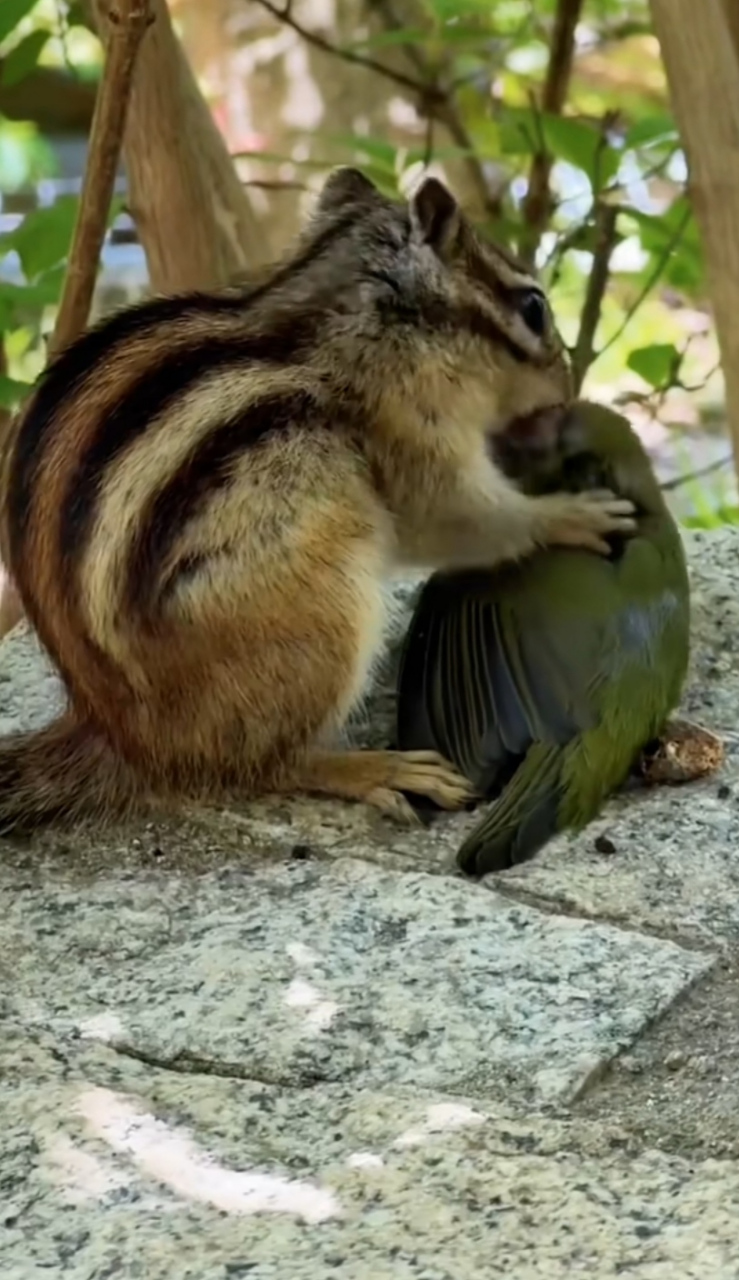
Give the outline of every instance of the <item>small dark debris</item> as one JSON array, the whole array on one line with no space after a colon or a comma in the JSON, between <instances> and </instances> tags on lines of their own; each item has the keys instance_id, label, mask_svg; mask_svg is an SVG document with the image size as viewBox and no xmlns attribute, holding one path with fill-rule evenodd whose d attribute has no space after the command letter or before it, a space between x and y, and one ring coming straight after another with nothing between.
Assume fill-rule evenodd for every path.
<instances>
[{"instance_id":1,"label":"small dark debris","mask_svg":"<svg viewBox=\"0 0 739 1280\"><path fill-rule=\"evenodd\" d=\"M717 789L717 798L720 800L728 800L731 796L731 787L725 784L721 784Z\"/></svg>"},{"instance_id":2,"label":"small dark debris","mask_svg":"<svg viewBox=\"0 0 739 1280\"><path fill-rule=\"evenodd\" d=\"M603 855L612 855L617 852L616 847L612 840L606 834L601 834L595 838L594 845L596 852Z\"/></svg>"},{"instance_id":3,"label":"small dark debris","mask_svg":"<svg viewBox=\"0 0 739 1280\"><path fill-rule=\"evenodd\" d=\"M313 857L313 850L309 844L299 843L293 846L290 852L291 858L300 861L308 860Z\"/></svg>"}]
</instances>

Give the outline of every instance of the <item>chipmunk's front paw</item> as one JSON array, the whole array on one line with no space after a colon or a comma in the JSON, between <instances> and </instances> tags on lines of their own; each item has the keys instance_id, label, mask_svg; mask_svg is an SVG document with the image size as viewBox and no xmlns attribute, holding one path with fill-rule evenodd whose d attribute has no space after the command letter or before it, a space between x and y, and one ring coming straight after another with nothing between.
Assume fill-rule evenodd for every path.
<instances>
[{"instance_id":1,"label":"chipmunk's front paw","mask_svg":"<svg viewBox=\"0 0 739 1280\"><path fill-rule=\"evenodd\" d=\"M588 491L578 494L557 494L548 496L540 500L548 505L548 533L547 542L551 545L577 547L608 555L611 549L606 539L610 535L632 536L637 530L636 510L632 502L605 489Z\"/></svg>"}]
</instances>

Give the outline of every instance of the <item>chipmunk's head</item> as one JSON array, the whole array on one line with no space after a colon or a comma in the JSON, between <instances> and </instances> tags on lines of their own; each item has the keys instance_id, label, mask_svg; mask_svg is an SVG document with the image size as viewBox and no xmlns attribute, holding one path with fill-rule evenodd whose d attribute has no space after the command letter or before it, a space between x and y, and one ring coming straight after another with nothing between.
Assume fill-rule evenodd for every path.
<instances>
[{"instance_id":1,"label":"chipmunk's head","mask_svg":"<svg viewBox=\"0 0 739 1280\"><path fill-rule=\"evenodd\" d=\"M406 201L389 200L356 168L338 168L327 178L304 236L303 254L321 258L323 282L337 311L360 316L371 353L373 339L383 338L407 359L415 346L427 364L435 359L452 380L469 373L480 380L490 398L490 434L503 430L512 419L549 406L568 403L572 393L569 363L543 288L532 273L508 252L483 238L465 217L452 193L437 178L427 177Z\"/></svg>"}]
</instances>

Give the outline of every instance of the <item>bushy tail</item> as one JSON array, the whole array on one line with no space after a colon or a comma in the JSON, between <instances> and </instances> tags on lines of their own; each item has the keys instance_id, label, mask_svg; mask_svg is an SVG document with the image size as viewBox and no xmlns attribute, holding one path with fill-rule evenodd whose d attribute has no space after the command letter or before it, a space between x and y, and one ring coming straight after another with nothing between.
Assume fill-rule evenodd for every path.
<instances>
[{"instance_id":1,"label":"bushy tail","mask_svg":"<svg viewBox=\"0 0 739 1280\"><path fill-rule=\"evenodd\" d=\"M76 718L70 713L38 731L12 734L0 741L0 834L28 833L41 826L54 822L62 823L86 816L122 816L131 808L141 788L129 766L115 755L112 749L92 726Z\"/></svg>"}]
</instances>

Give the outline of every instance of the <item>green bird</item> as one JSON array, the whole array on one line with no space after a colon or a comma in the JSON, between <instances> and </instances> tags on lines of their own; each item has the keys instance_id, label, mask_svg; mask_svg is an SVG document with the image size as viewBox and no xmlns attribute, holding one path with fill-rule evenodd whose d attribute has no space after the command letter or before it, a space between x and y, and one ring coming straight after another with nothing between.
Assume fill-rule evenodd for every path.
<instances>
[{"instance_id":1,"label":"green bird","mask_svg":"<svg viewBox=\"0 0 739 1280\"><path fill-rule=\"evenodd\" d=\"M401 750L436 749L473 781L481 797L495 801L459 849L456 862L466 873L479 876L528 860L558 831L583 828L597 814L606 797L625 782L642 749L659 736L679 697L688 667L690 606L688 573L681 539L641 442L624 417L603 406L581 401L562 416L540 415L512 428L498 456L501 467L529 492L603 487L632 500L636 509L637 533L610 538L606 554L570 549L542 549L524 561L488 571L435 573L423 587L405 643L399 676L396 743Z\"/></svg>"}]
</instances>

